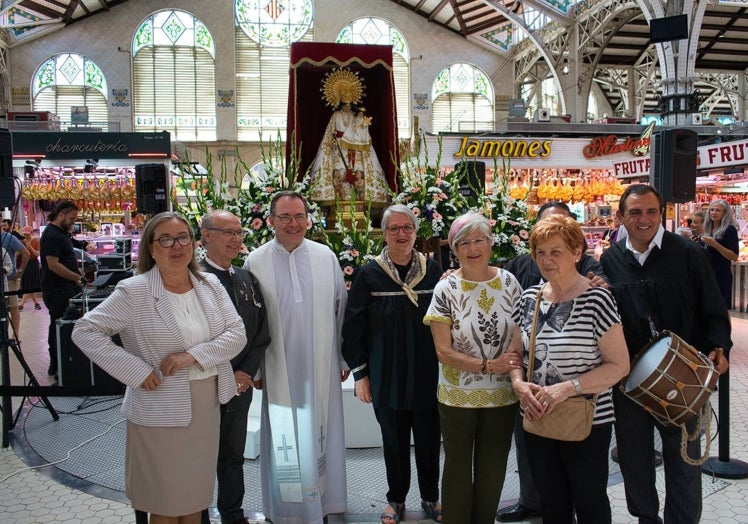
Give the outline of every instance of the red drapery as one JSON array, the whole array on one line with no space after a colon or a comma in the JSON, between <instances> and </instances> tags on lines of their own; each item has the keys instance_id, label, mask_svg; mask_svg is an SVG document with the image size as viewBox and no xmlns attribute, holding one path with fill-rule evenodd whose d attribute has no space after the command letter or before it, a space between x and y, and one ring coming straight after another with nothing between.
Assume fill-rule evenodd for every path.
<instances>
[{"instance_id":1,"label":"red drapery","mask_svg":"<svg viewBox=\"0 0 748 524\"><path fill-rule=\"evenodd\" d=\"M291 62L288 111L287 155L291 153L291 146L301 151L299 176L305 174L312 164L327 124L334 109L326 105L322 91L325 75L336 68L347 68L358 73L365 88L365 97L360 103L374 120L369 128L374 149L384 170L390 188L396 191L396 167L399 163L396 109L391 46L320 43L293 43L291 47Z\"/></svg>"}]
</instances>

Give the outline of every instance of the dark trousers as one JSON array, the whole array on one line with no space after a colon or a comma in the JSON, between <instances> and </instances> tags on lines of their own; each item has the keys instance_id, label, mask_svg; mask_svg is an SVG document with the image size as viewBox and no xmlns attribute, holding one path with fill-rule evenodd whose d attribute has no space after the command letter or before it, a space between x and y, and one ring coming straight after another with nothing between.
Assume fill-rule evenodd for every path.
<instances>
[{"instance_id":1,"label":"dark trousers","mask_svg":"<svg viewBox=\"0 0 748 524\"><path fill-rule=\"evenodd\" d=\"M439 461L441 436L439 414L435 404L431 409L403 410L388 408L374 408L375 415L380 426L383 440L383 450L388 484L387 501L404 503L410 487L411 466L410 453L411 432L412 430L419 489L422 500L432 502L439 501Z\"/></svg>"},{"instance_id":2,"label":"dark trousers","mask_svg":"<svg viewBox=\"0 0 748 524\"><path fill-rule=\"evenodd\" d=\"M244 517L244 512L242 507L245 491L243 469L248 416L252 395L252 388L234 398L226 404L220 407L221 415L219 445L219 451L217 465L217 508L221 516L221 524L230 524ZM209 524L208 512L206 508L202 514L202 524Z\"/></svg>"},{"instance_id":3,"label":"dark trousers","mask_svg":"<svg viewBox=\"0 0 748 524\"><path fill-rule=\"evenodd\" d=\"M496 512L504 482L508 455L511 444L512 431L518 405L493 408L464 408L449 406L439 403L439 409L445 454L445 460L442 481L442 495L443 523L494 524Z\"/></svg>"},{"instance_id":4,"label":"dark trousers","mask_svg":"<svg viewBox=\"0 0 748 524\"><path fill-rule=\"evenodd\" d=\"M612 432L610 423L599 426L593 426L590 434L585 440L578 442L568 442L545 438L525 432L528 456L535 484L540 496L543 524L573 524L575 512L578 524L609 524L612 518L610 504L607 494L608 469L608 456Z\"/></svg>"},{"instance_id":5,"label":"dark trousers","mask_svg":"<svg viewBox=\"0 0 748 524\"><path fill-rule=\"evenodd\" d=\"M520 489L518 503L526 507L537 511L541 511L540 497L534 483L530 466L525 435L523 428L523 415L518 411L515 421L514 431L515 451Z\"/></svg>"},{"instance_id":6,"label":"dark trousers","mask_svg":"<svg viewBox=\"0 0 748 524\"><path fill-rule=\"evenodd\" d=\"M71 286L65 288L43 291L43 301L48 310L50 318L50 322L48 330L48 348L51 367L57 367L57 358L58 354L57 350L56 321L63 317L68 307L69 300L79 292L71 281Z\"/></svg>"},{"instance_id":7,"label":"dark trousers","mask_svg":"<svg viewBox=\"0 0 748 524\"><path fill-rule=\"evenodd\" d=\"M664 515L664 522L670 524L695 524L700 521L702 510L701 470L699 466L692 466L684 462L680 454L681 438L681 428L671 429L656 423L655 419L618 389L614 388L614 404L616 416L615 428L619 463L624 482L628 511L642 523L662 523L659 514L659 500L656 486L654 429L658 430L661 438L666 491ZM698 438L687 445L688 455L693 458L700 457L701 444ZM685 425L691 434L695 429L698 416L693 418Z\"/></svg>"}]
</instances>

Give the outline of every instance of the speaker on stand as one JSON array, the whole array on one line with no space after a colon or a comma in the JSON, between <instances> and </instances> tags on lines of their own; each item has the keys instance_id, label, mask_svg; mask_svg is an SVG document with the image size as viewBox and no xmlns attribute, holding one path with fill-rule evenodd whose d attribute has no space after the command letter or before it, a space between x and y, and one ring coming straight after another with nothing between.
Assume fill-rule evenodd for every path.
<instances>
[{"instance_id":1,"label":"speaker on stand","mask_svg":"<svg viewBox=\"0 0 748 524\"><path fill-rule=\"evenodd\" d=\"M137 208L138 212L145 214L155 214L167 211L169 207L168 192L167 170L165 164L140 164L135 166Z\"/></svg>"},{"instance_id":2,"label":"speaker on stand","mask_svg":"<svg viewBox=\"0 0 748 524\"><path fill-rule=\"evenodd\" d=\"M662 196L667 203L685 203L694 201L696 197L697 138L697 133L693 130L681 128L670 128L653 133L654 151L653 155L651 184Z\"/></svg>"},{"instance_id":3,"label":"speaker on stand","mask_svg":"<svg viewBox=\"0 0 748 524\"><path fill-rule=\"evenodd\" d=\"M16 201L16 184L12 164L12 158L13 150L11 133L8 129L0 128L0 210L5 208L12 209Z\"/></svg>"}]
</instances>

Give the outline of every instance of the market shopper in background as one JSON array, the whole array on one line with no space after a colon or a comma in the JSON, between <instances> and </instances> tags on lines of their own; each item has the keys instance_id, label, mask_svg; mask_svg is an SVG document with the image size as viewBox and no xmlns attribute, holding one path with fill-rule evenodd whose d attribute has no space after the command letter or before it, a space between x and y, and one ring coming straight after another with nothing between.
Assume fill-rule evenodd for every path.
<instances>
[{"instance_id":1,"label":"market shopper in background","mask_svg":"<svg viewBox=\"0 0 748 524\"><path fill-rule=\"evenodd\" d=\"M499 509L495 518L501 522L516 522L531 517L539 516L541 512L540 498L533 481L528 459L524 433L522 429L522 417L518 414L515 423L514 434L516 458L520 487L519 498L516 504ZM515 276L524 290L544 281L537 263L530 253L519 256L508 263L506 269ZM607 285L607 279L601 266L593 257L583 252L575 266L579 274L587 277L593 287ZM538 222L553 216L559 216L572 217L571 211L564 202L549 202L542 205L538 213Z\"/></svg>"},{"instance_id":2,"label":"market shopper in background","mask_svg":"<svg viewBox=\"0 0 748 524\"><path fill-rule=\"evenodd\" d=\"M704 248L705 246L701 237L704 233L704 226L706 218L706 212L701 210L696 212L691 216L692 220L692 233L691 239L695 241Z\"/></svg>"},{"instance_id":3,"label":"market shopper in background","mask_svg":"<svg viewBox=\"0 0 748 524\"><path fill-rule=\"evenodd\" d=\"M450 247L459 260L460 267L437 284L424 322L430 325L440 365L437 394L445 457L442 484L443 522L450 523L493 524L505 477L507 460L518 404L507 373L513 369L521 369L521 354L509 351L509 343L516 324L512 316L522 290L515 277L506 271L489 265L492 250L493 236L489 222L482 214L468 213L453 221L448 237Z\"/></svg>"},{"instance_id":4,"label":"market shopper in background","mask_svg":"<svg viewBox=\"0 0 748 524\"><path fill-rule=\"evenodd\" d=\"M236 396L221 407L220 436L217 469L217 508L220 514L222 524L233 524L248 523L242 507L245 491L243 468L248 416L254 383L253 378L257 372L270 339L264 300L257 281L250 271L231 265L243 246L244 232L239 218L228 211L212 211L203 217L201 225L201 238L206 254L201 264L203 270L216 276L226 291L244 324L247 342L241 352L231 360L236 386ZM210 524L207 508L202 515L202 524Z\"/></svg>"},{"instance_id":5,"label":"market shopper in background","mask_svg":"<svg viewBox=\"0 0 748 524\"><path fill-rule=\"evenodd\" d=\"M717 199L710 203L704 225L704 234L700 237L706 248L725 305L728 309L732 307L732 295L733 279L731 263L738 260L739 248L738 223L734 215L732 207L724 199Z\"/></svg>"},{"instance_id":6,"label":"market shopper in background","mask_svg":"<svg viewBox=\"0 0 748 524\"><path fill-rule=\"evenodd\" d=\"M23 237L11 228L11 221L7 219L2 220L1 246L8 254L11 260L13 267L12 271L7 275L7 286L4 290L7 301L13 336L18 339L20 335L20 316L18 306L18 295L21 279L24 272L30 259L30 253L24 245L22 241Z\"/></svg>"},{"instance_id":7,"label":"market shopper in background","mask_svg":"<svg viewBox=\"0 0 748 524\"><path fill-rule=\"evenodd\" d=\"M441 522L441 507L439 503L439 477L440 429L436 395L438 372L438 364L432 336L423 320L432 298L434 288L442 272L437 262L414 250L419 221L406 205L392 205L383 212L381 227L384 232L386 245L381 254L358 270L349 293L343 330L343 355L354 374L356 397L363 402L373 404L374 412L381 429L388 487L387 498L388 504L380 518L382 524L395 524L402 519L411 478L411 430L413 434L416 465L422 508L430 519Z\"/></svg>"},{"instance_id":8,"label":"market shopper in background","mask_svg":"<svg viewBox=\"0 0 748 524\"><path fill-rule=\"evenodd\" d=\"M77 219L79 210L75 203L69 200L63 200L57 204L48 216L48 223L40 239L41 275L41 287L43 300L49 312L50 320L48 331L49 364L48 375L57 375L58 363L57 358L56 321L63 316L68 306L69 299L78 294L86 282L80 270L74 248L86 248L87 242L73 239L68 232Z\"/></svg>"},{"instance_id":9,"label":"market shopper in background","mask_svg":"<svg viewBox=\"0 0 748 524\"><path fill-rule=\"evenodd\" d=\"M718 348L728 352L732 344L730 337L730 320L705 252L693 241L665 230L662 225L663 199L653 187L642 184L632 184L624 192L620 200L618 213L628 233L628 238L615 244L602 255L601 262L610 281L620 314L630 358L634 357L648 342L655 332L670 331L713 360L717 371L721 373L728 369L727 356L719 357ZM658 423L645 409L621 392L619 388L614 388L615 429L619 463L623 475L628 511L642 523L660 523L658 494L656 486L654 429L661 436L665 478L665 498L664 519L666 523L697 524L702 515L702 472L699 466L690 465L681 457L681 428L668 428ZM687 454L691 457L701 456L701 442L698 438L687 444ZM693 435L698 417L694 417L685 426Z\"/></svg>"}]
</instances>

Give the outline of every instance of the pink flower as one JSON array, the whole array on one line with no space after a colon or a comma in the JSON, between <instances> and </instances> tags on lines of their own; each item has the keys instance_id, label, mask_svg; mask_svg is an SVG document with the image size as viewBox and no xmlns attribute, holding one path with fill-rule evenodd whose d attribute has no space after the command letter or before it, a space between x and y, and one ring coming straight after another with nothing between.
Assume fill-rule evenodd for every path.
<instances>
[{"instance_id":1,"label":"pink flower","mask_svg":"<svg viewBox=\"0 0 748 524\"><path fill-rule=\"evenodd\" d=\"M411 209L413 213L417 218L420 214L420 209L418 207L414 207Z\"/></svg>"},{"instance_id":2,"label":"pink flower","mask_svg":"<svg viewBox=\"0 0 748 524\"><path fill-rule=\"evenodd\" d=\"M527 231L523 229L524 230L520 230L519 235L522 239L526 240L529 236L528 232Z\"/></svg>"},{"instance_id":3,"label":"pink flower","mask_svg":"<svg viewBox=\"0 0 748 524\"><path fill-rule=\"evenodd\" d=\"M517 235L513 235L511 239L511 240L514 245L518 245L521 241L520 237Z\"/></svg>"},{"instance_id":4,"label":"pink flower","mask_svg":"<svg viewBox=\"0 0 748 524\"><path fill-rule=\"evenodd\" d=\"M275 191L275 188L272 186L267 186L265 189L265 190L267 193L271 193Z\"/></svg>"},{"instance_id":5,"label":"pink flower","mask_svg":"<svg viewBox=\"0 0 748 524\"><path fill-rule=\"evenodd\" d=\"M346 280L345 285L346 290L350 291L351 286L351 282Z\"/></svg>"},{"instance_id":6,"label":"pink flower","mask_svg":"<svg viewBox=\"0 0 748 524\"><path fill-rule=\"evenodd\" d=\"M448 199L448 195L446 193L442 192L437 197L441 200L446 200Z\"/></svg>"},{"instance_id":7,"label":"pink flower","mask_svg":"<svg viewBox=\"0 0 748 524\"><path fill-rule=\"evenodd\" d=\"M351 249L350 251L350 255L355 258L359 256L359 251L355 249Z\"/></svg>"},{"instance_id":8,"label":"pink flower","mask_svg":"<svg viewBox=\"0 0 748 524\"><path fill-rule=\"evenodd\" d=\"M263 225L263 220L259 218L254 218L251 223L251 227L255 230L259 230Z\"/></svg>"},{"instance_id":9,"label":"pink flower","mask_svg":"<svg viewBox=\"0 0 748 524\"><path fill-rule=\"evenodd\" d=\"M489 223L492 228L496 225L497 221L495 219L491 219L490 218Z\"/></svg>"},{"instance_id":10,"label":"pink flower","mask_svg":"<svg viewBox=\"0 0 748 524\"><path fill-rule=\"evenodd\" d=\"M434 221L435 220L440 220L442 219L442 215L439 213L435 211L434 211L432 215Z\"/></svg>"},{"instance_id":11,"label":"pink flower","mask_svg":"<svg viewBox=\"0 0 748 524\"><path fill-rule=\"evenodd\" d=\"M353 271L353 267L349 265L347 265L343 268L343 272L347 275L352 275L354 270Z\"/></svg>"}]
</instances>

